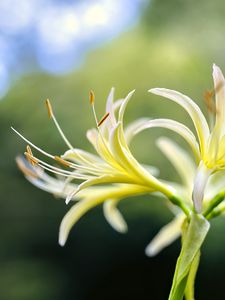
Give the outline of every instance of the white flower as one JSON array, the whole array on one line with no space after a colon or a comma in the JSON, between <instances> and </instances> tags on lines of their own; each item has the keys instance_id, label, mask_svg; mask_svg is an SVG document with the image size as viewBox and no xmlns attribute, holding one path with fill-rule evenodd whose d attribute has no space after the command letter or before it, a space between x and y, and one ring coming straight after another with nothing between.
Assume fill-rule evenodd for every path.
<instances>
[{"instance_id":1,"label":"white flower","mask_svg":"<svg viewBox=\"0 0 225 300\"><path fill-rule=\"evenodd\" d=\"M179 203L175 190L171 185L156 178L153 173L156 170L151 167L139 164L130 151L128 145L134 135L135 131L145 123L146 119L139 120L131 124L124 131L123 126L123 118L125 109L127 104L134 92L129 93L125 99L119 100L113 103L113 98L114 90L112 89L109 95L106 106L106 113L99 122L95 113L94 102L94 95L92 91L90 94L90 101L93 108L97 129L92 129L87 132L87 137L94 147L98 155L92 154L80 149L74 148L65 136L55 117L51 106L49 100L46 101L49 115L53 120L62 138L69 148L62 156L56 156L48 153L30 142L14 129L15 132L29 144L25 153L29 164L20 158L17 158L17 163L29 181L35 185L58 196L66 198L66 204L72 199L80 201L73 206L64 218L60 226L59 243L64 246L71 227L76 223L81 216L94 206L104 202L104 214L109 223L116 229L121 232L125 232L127 228L126 224L120 213L116 208L118 201L129 196L147 193L159 192L173 201ZM61 168L52 165L33 155L31 147L65 167ZM60 176L60 179L50 177L44 170ZM181 202L181 205L188 215L188 209ZM83 181L77 185L77 180Z\"/></svg>"},{"instance_id":2,"label":"white flower","mask_svg":"<svg viewBox=\"0 0 225 300\"><path fill-rule=\"evenodd\" d=\"M225 169L225 80L221 71L215 64L213 70L214 87L216 99L215 112L215 122L211 131L203 114L197 104L188 97L176 91L160 88L156 88L149 90L150 92L167 98L179 104L187 111L191 118L195 127L198 139L197 142L195 136L184 124L172 120L162 119L151 121L137 130L142 130L154 126L159 126L171 129L181 135L188 143L193 151L198 167L195 177L193 192L193 200L195 208L199 214L202 210L202 205L204 197L204 193L209 178L212 174L221 170Z\"/></svg>"}]
</instances>

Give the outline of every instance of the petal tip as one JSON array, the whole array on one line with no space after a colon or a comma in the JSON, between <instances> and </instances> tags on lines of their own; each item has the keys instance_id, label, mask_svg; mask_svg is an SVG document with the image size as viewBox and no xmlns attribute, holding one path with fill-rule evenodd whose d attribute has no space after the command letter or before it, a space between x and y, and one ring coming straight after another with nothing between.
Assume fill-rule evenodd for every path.
<instances>
[{"instance_id":1,"label":"petal tip","mask_svg":"<svg viewBox=\"0 0 225 300\"><path fill-rule=\"evenodd\" d=\"M223 74L219 66L214 63L213 66L213 76L214 76L218 75L223 76Z\"/></svg>"},{"instance_id":2,"label":"petal tip","mask_svg":"<svg viewBox=\"0 0 225 300\"><path fill-rule=\"evenodd\" d=\"M153 249L155 248L151 246L153 245L148 245L145 249L145 253L148 257L152 257L156 256L158 252L157 253L156 249Z\"/></svg>"},{"instance_id":3,"label":"petal tip","mask_svg":"<svg viewBox=\"0 0 225 300\"><path fill-rule=\"evenodd\" d=\"M60 236L59 235L59 239L58 242L61 247L63 247L65 245L66 241L66 239L64 237Z\"/></svg>"}]
</instances>

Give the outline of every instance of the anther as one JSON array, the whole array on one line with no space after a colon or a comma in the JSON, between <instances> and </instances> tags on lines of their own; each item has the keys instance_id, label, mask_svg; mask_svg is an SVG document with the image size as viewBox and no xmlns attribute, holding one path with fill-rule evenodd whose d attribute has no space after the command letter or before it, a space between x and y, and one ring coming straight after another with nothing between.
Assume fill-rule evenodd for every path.
<instances>
[{"instance_id":1,"label":"anther","mask_svg":"<svg viewBox=\"0 0 225 300\"><path fill-rule=\"evenodd\" d=\"M93 105L95 100L95 96L93 91L91 90L90 89L89 96L89 100L91 105Z\"/></svg>"},{"instance_id":2,"label":"anther","mask_svg":"<svg viewBox=\"0 0 225 300\"><path fill-rule=\"evenodd\" d=\"M54 156L54 159L61 164L67 167L70 167L72 165L67 161L58 156Z\"/></svg>"},{"instance_id":3,"label":"anther","mask_svg":"<svg viewBox=\"0 0 225 300\"><path fill-rule=\"evenodd\" d=\"M32 166L38 165L38 160L34 158L31 150L29 146L27 146L27 152L24 152L24 154L26 157L26 158L28 161Z\"/></svg>"},{"instance_id":4,"label":"anther","mask_svg":"<svg viewBox=\"0 0 225 300\"><path fill-rule=\"evenodd\" d=\"M50 118L52 118L53 114L53 112L51 104L49 99L48 99L45 101L48 112L49 119Z\"/></svg>"},{"instance_id":5,"label":"anther","mask_svg":"<svg viewBox=\"0 0 225 300\"><path fill-rule=\"evenodd\" d=\"M109 114L109 112L105 114L98 123L97 126L98 127L100 127L104 121L108 118Z\"/></svg>"}]
</instances>

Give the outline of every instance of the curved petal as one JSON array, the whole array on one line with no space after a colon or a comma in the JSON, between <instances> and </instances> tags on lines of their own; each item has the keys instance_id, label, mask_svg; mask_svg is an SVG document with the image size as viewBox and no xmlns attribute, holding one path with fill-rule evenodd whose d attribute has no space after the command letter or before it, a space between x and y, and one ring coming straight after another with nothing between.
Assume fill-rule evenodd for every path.
<instances>
[{"instance_id":1,"label":"curved petal","mask_svg":"<svg viewBox=\"0 0 225 300\"><path fill-rule=\"evenodd\" d=\"M89 179L81 183L72 193L68 194L67 198L66 199L66 204L68 204L74 196L80 192L81 191L89 187L96 185L111 183L133 183L133 182L128 176L116 175L104 175L102 176L96 177L92 179Z\"/></svg>"},{"instance_id":2,"label":"curved petal","mask_svg":"<svg viewBox=\"0 0 225 300\"><path fill-rule=\"evenodd\" d=\"M135 133L139 127L143 126L146 122L150 120L149 118L141 118L131 123L125 128L124 133L125 139L127 144L129 145L135 135Z\"/></svg>"},{"instance_id":3,"label":"curved petal","mask_svg":"<svg viewBox=\"0 0 225 300\"><path fill-rule=\"evenodd\" d=\"M122 215L119 210L118 211L117 205L120 199L110 199L103 203L103 209L104 215L109 224L117 231L121 233L126 233L128 229L127 225Z\"/></svg>"},{"instance_id":4,"label":"curved petal","mask_svg":"<svg viewBox=\"0 0 225 300\"><path fill-rule=\"evenodd\" d=\"M134 176L134 182L138 183L142 185L147 189L151 191L155 190L159 191L168 197L171 197L174 193L174 188L165 184L160 180L159 180L151 174L145 169L141 166L131 153L128 148L123 147L123 143L121 142L122 128L122 124L118 123L117 127L113 131L110 138L110 148L113 154L123 167L126 171L127 176Z\"/></svg>"},{"instance_id":5,"label":"curved petal","mask_svg":"<svg viewBox=\"0 0 225 300\"><path fill-rule=\"evenodd\" d=\"M115 89L113 88L112 88L108 96L106 104L106 112L109 112L110 116L110 118L108 120L110 120L112 126L115 126L116 124L116 120L115 115L113 102L114 98L114 93ZM105 121L107 122L107 120Z\"/></svg>"},{"instance_id":6,"label":"curved petal","mask_svg":"<svg viewBox=\"0 0 225 300\"><path fill-rule=\"evenodd\" d=\"M128 103L135 91L136 90L134 90L130 92L126 97L122 103L119 110L118 120L119 122L123 122L123 118L126 107Z\"/></svg>"},{"instance_id":7,"label":"curved petal","mask_svg":"<svg viewBox=\"0 0 225 300\"><path fill-rule=\"evenodd\" d=\"M168 138L164 137L162 137L157 140L157 145L164 154L169 160L172 164L181 178L186 187L188 188L189 192L192 191L194 178L195 174L196 168L192 159L188 153L174 142Z\"/></svg>"},{"instance_id":8,"label":"curved petal","mask_svg":"<svg viewBox=\"0 0 225 300\"><path fill-rule=\"evenodd\" d=\"M146 185L150 185L154 190L156 183L157 185L157 179L155 178L143 168L127 149L127 148L123 147L121 140L122 123L118 123L116 127L111 133L110 140L110 148L113 154L116 159L123 167L129 175L134 176L136 177L136 181L141 183L141 184L145 183Z\"/></svg>"},{"instance_id":9,"label":"curved petal","mask_svg":"<svg viewBox=\"0 0 225 300\"><path fill-rule=\"evenodd\" d=\"M115 199L119 199L124 198L129 196L133 196L142 194L146 192L145 188L137 185L123 184L112 186L103 189L99 189L94 192L87 198L75 204L67 213L64 217L62 221L60 226L59 237L59 243L62 247L64 245L67 239L69 233L73 225L89 210L94 207L111 198Z\"/></svg>"},{"instance_id":10,"label":"curved petal","mask_svg":"<svg viewBox=\"0 0 225 300\"><path fill-rule=\"evenodd\" d=\"M179 104L180 105L187 111L191 118L195 126L196 131L198 136L201 148L201 152L204 154L206 149L207 143L208 138L210 134L208 125L206 120L203 114L197 104L191 99L185 95L182 94L176 91L167 89L159 88L155 88L148 91L151 92L151 93L165 97Z\"/></svg>"},{"instance_id":11,"label":"curved petal","mask_svg":"<svg viewBox=\"0 0 225 300\"><path fill-rule=\"evenodd\" d=\"M173 242L180 236L181 232L181 227L183 222L185 218L185 215L181 214L179 214L169 223L163 227L162 228L146 248L145 251L146 255L151 257L156 255L163 249L168 246Z\"/></svg>"},{"instance_id":12,"label":"curved petal","mask_svg":"<svg viewBox=\"0 0 225 300\"><path fill-rule=\"evenodd\" d=\"M59 244L63 247L67 239L69 233L72 227L86 212L100 203L101 203L102 199L99 200L95 198L93 199L86 199L79 202L73 206L72 207L67 213L64 217L61 223L59 233Z\"/></svg>"},{"instance_id":13,"label":"curved petal","mask_svg":"<svg viewBox=\"0 0 225 300\"><path fill-rule=\"evenodd\" d=\"M225 132L225 80L222 72L218 66L214 64L213 67L213 73L214 87L216 99L216 122L215 127L219 130L221 134L224 134Z\"/></svg>"},{"instance_id":14,"label":"curved petal","mask_svg":"<svg viewBox=\"0 0 225 300\"><path fill-rule=\"evenodd\" d=\"M211 174L213 171L212 169L208 169L205 165L203 161L201 161L199 165L195 176L194 183L193 192L193 196L192 196L195 209L197 213L201 213L202 209L203 200L207 183Z\"/></svg>"},{"instance_id":15,"label":"curved petal","mask_svg":"<svg viewBox=\"0 0 225 300\"><path fill-rule=\"evenodd\" d=\"M134 135L137 134L142 131L149 128L159 127L166 128L175 132L182 136L187 142L191 147L193 152L198 160L200 156L199 149L196 139L194 135L189 128L184 125L183 124L173 120L167 119L154 119L148 121L144 124L141 125L134 133Z\"/></svg>"}]
</instances>

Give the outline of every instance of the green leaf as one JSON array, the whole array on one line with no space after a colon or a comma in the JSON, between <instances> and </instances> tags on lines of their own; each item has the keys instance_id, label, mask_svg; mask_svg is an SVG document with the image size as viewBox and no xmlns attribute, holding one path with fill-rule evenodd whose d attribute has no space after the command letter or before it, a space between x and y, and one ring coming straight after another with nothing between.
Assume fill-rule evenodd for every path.
<instances>
[{"instance_id":1,"label":"green leaf","mask_svg":"<svg viewBox=\"0 0 225 300\"><path fill-rule=\"evenodd\" d=\"M197 255L206 236L210 226L209 222L200 214L192 214L190 218L190 222L188 225L187 220L184 226L182 242L182 247L180 255L177 261L176 267L173 280L172 286L169 297L169 300L183 300L184 292L187 284L188 276L193 263L194 266L194 260ZM196 267L195 274L197 270Z\"/></svg>"}]
</instances>

